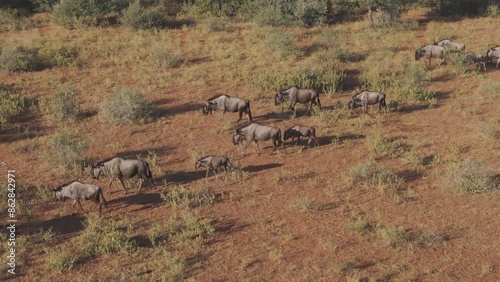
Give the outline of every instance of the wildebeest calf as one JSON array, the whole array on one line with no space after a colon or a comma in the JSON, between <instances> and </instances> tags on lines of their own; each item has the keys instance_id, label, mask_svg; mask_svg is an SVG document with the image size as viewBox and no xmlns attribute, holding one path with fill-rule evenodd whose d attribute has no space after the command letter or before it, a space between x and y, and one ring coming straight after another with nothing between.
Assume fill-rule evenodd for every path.
<instances>
[{"instance_id":1,"label":"wildebeest calf","mask_svg":"<svg viewBox=\"0 0 500 282\"><path fill-rule=\"evenodd\" d=\"M102 205L107 207L107 203L103 195L101 187L95 185L89 184L84 184L76 181L67 185L63 185L55 189L54 190L57 201L62 201L69 198L74 200L73 209L77 203L82 211L85 212L79 200L91 200L99 205L99 213L101 213Z\"/></svg>"},{"instance_id":2,"label":"wildebeest calf","mask_svg":"<svg viewBox=\"0 0 500 282\"><path fill-rule=\"evenodd\" d=\"M206 177L208 177L209 172L211 169L214 173L215 176L216 174L215 169L218 169L223 168L225 172L228 172L232 167L232 166L228 158L229 157L221 156L206 156L199 159L198 160L195 165L195 169L202 167L207 167Z\"/></svg>"},{"instance_id":3,"label":"wildebeest calf","mask_svg":"<svg viewBox=\"0 0 500 282\"><path fill-rule=\"evenodd\" d=\"M293 127L288 129L284 132L284 140L290 139L291 137L292 141L296 138L297 138L297 142L296 144L298 145L300 141L300 137L308 137L307 147L310 143L313 138L319 148L319 143L315 133L315 129L314 127L310 127L298 125L297 125Z\"/></svg>"}]
</instances>

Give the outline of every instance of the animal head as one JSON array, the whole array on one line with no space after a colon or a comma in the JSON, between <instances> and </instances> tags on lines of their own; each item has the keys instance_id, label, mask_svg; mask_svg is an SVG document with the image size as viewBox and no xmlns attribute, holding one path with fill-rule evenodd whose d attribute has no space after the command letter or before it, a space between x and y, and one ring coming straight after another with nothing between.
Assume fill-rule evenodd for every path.
<instances>
[{"instance_id":1,"label":"animal head","mask_svg":"<svg viewBox=\"0 0 500 282\"><path fill-rule=\"evenodd\" d=\"M423 57L426 52L425 49L418 49L420 50L416 50L415 55L415 60L417 61L422 57Z\"/></svg>"},{"instance_id":2,"label":"animal head","mask_svg":"<svg viewBox=\"0 0 500 282\"><path fill-rule=\"evenodd\" d=\"M361 106L361 101L357 98L353 97L353 99L352 97L348 104L348 108L351 110L356 108L360 106Z\"/></svg>"},{"instance_id":3,"label":"animal head","mask_svg":"<svg viewBox=\"0 0 500 282\"><path fill-rule=\"evenodd\" d=\"M62 186L59 187L52 190L55 192L55 197L57 201L61 201L64 200L65 197L62 194Z\"/></svg>"},{"instance_id":4,"label":"animal head","mask_svg":"<svg viewBox=\"0 0 500 282\"><path fill-rule=\"evenodd\" d=\"M201 162L199 161L198 160L195 164L195 169L197 169L201 167Z\"/></svg>"},{"instance_id":5,"label":"animal head","mask_svg":"<svg viewBox=\"0 0 500 282\"><path fill-rule=\"evenodd\" d=\"M206 115L211 114L212 110L212 109L209 105L207 101L206 103L204 103L202 107L202 111L203 115Z\"/></svg>"},{"instance_id":6,"label":"animal head","mask_svg":"<svg viewBox=\"0 0 500 282\"><path fill-rule=\"evenodd\" d=\"M284 139L285 141L293 136L291 136L291 129L292 131L291 127L290 129L285 130L284 135Z\"/></svg>"},{"instance_id":7,"label":"animal head","mask_svg":"<svg viewBox=\"0 0 500 282\"><path fill-rule=\"evenodd\" d=\"M103 163L94 163L93 165L92 163L90 170L90 174L94 179L98 179L102 172L102 167L103 169L104 165Z\"/></svg>"},{"instance_id":8,"label":"animal head","mask_svg":"<svg viewBox=\"0 0 500 282\"><path fill-rule=\"evenodd\" d=\"M241 131L237 131L233 136L233 144L236 145L240 143L244 138L243 133L242 135Z\"/></svg>"}]
</instances>

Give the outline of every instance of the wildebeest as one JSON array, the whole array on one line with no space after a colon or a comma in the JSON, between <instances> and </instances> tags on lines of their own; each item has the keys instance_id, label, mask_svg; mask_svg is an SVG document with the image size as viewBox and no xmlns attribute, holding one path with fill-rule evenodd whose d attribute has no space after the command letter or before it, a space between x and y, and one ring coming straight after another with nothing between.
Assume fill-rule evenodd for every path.
<instances>
[{"instance_id":1,"label":"wildebeest","mask_svg":"<svg viewBox=\"0 0 500 282\"><path fill-rule=\"evenodd\" d=\"M481 68L482 67L486 72L486 62L490 61L489 60L486 55L471 52L467 52L467 54L466 55L468 60L476 66L478 66L478 72Z\"/></svg>"},{"instance_id":2,"label":"wildebeest","mask_svg":"<svg viewBox=\"0 0 500 282\"><path fill-rule=\"evenodd\" d=\"M296 138L297 138L297 142L296 144L298 145L300 141L300 137L307 137L308 139L307 145L308 147L310 143L313 138L319 148L319 143L317 138L316 135L316 131L314 127L310 127L299 125L297 125L293 127L288 129L284 132L284 139L285 141L291 137L292 141Z\"/></svg>"},{"instance_id":3,"label":"wildebeest","mask_svg":"<svg viewBox=\"0 0 500 282\"><path fill-rule=\"evenodd\" d=\"M386 100L385 99L387 94L380 92L366 91L366 90L354 95L349 102L348 106L351 110L361 106L363 107L363 113L367 113L368 109L368 105L373 105L378 104L378 108L377 113L384 107L384 112L387 112Z\"/></svg>"},{"instance_id":4,"label":"wildebeest","mask_svg":"<svg viewBox=\"0 0 500 282\"><path fill-rule=\"evenodd\" d=\"M245 155L247 147L254 141L257 146L259 156L260 154L259 141L263 141L272 140L273 144L273 149L271 153L273 153L277 146L281 145L286 155L286 151L284 147L283 142L281 139L281 130L276 127L265 126L254 123L252 123L240 129L237 129L235 134L233 136L233 144L235 145L240 144L243 140L247 140L247 144L244 146L244 150L243 155Z\"/></svg>"},{"instance_id":5,"label":"wildebeest","mask_svg":"<svg viewBox=\"0 0 500 282\"><path fill-rule=\"evenodd\" d=\"M216 176L215 168L216 169L218 169L223 168L225 172L228 172L232 167L232 166L227 156L206 156L199 159L198 160L195 165L195 169L202 167L207 167L206 177L208 177L209 171L212 170Z\"/></svg>"},{"instance_id":6,"label":"wildebeest","mask_svg":"<svg viewBox=\"0 0 500 282\"><path fill-rule=\"evenodd\" d=\"M152 175L147 162L143 160L139 159L125 159L118 157L116 157L108 161L96 163L91 166L90 174L94 179L98 179L100 175L105 175L111 178L106 193L108 193L112 183L116 177L122 185L126 194L128 192L126 187L122 179L127 179L132 178L137 175L141 180L135 193L139 191L145 178L148 179L154 187L155 186Z\"/></svg>"},{"instance_id":7,"label":"wildebeest","mask_svg":"<svg viewBox=\"0 0 500 282\"><path fill-rule=\"evenodd\" d=\"M439 64L440 66L445 57L447 50L443 47L436 45L426 45L416 50L415 55L415 60L419 61L418 60L423 57L427 57L429 58L428 63L429 66L431 63L431 58L439 58L442 60Z\"/></svg>"},{"instance_id":8,"label":"wildebeest","mask_svg":"<svg viewBox=\"0 0 500 282\"><path fill-rule=\"evenodd\" d=\"M203 104L202 111L204 115L210 114L214 110L218 110L222 111L222 115L224 116L225 112L238 112L239 116L238 123L242 118L242 114L245 113L248 121L251 122L252 118L250 106L250 101L248 100L235 97L232 97L228 95L222 94L223 95L218 95L209 99Z\"/></svg>"},{"instance_id":9,"label":"wildebeest","mask_svg":"<svg viewBox=\"0 0 500 282\"><path fill-rule=\"evenodd\" d=\"M489 49L488 50L486 54L486 56L488 59L489 60L496 60L496 69L500 63L500 46L496 46Z\"/></svg>"},{"instance_id":10,"label":"wildebeest","mask_svg":"<svg viewBox=\"0 0 500 282\"><path fill-rule=\"evenodd\" d=\"M457 42L454 42L448 39L444 39L437 42L433 42L435 43L433 44L442 47L443 47L447 50L462 51L466 50L465 49L465 44Z\"/></svg>"},{"instance_id":11,"label":"wildebeest","mask_svg":"<svg viewBox=\"0 0 500 282\"><path fill-rule=\"evenodd\" d=\"M107 207L107 203L103 195L101 187L95 185L89 184L85 184L75 181L67 185L63 185L55 189L54 190L57 201L62 201L69 198L74 200L73 207L74 209L77 203L82 211L85 212L79 200L91 200L99 205L99 213L101 213L102 205Z\"/></svg>"},{"instance_id":12,"label":"wildebeest","mask_svg":"<svg viewBox=\"0 0 500 282\"><path fill-rule=\"evenodd\" d=\"M290 110L295 111L295 105L298 103L305 104L309 103L308 109L305 115L309 113L312 108L313 103L314 104L318 105L319 109L321 109L321 105L319 95L315 90L309 89L300 89L294 86L286 90L279 91L275 96L275 105L279 105L283 103L287 100L290 100Z\"/></svg>"}]
</instances>

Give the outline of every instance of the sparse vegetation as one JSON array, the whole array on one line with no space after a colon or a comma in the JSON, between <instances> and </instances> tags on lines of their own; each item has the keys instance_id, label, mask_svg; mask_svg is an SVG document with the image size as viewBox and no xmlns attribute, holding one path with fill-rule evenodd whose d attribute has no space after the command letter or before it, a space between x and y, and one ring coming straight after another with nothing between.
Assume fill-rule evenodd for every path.
<instances>
[{"instance_id":1,"label":"sparse vegetation","mask_svg":"<svg viewBox=\"0 0 500 282\"><path fill-rule=\"evenodd\" d=\"M187 207L195 207L203 205L210 205L214 203L215 198L215 194L205 192L203 188L198 187L195 189L187 189L185 186L181 185L170 189L167 193L162 193L161 198L167 203L174 206L179 205Z\"/></svg>"},{"instance_id":2,"label":"sparse vegetation","mask_svg":"<svg viewBox=\"0 0 500 282\"><path fill-rule=\"evenodd\" d=\"M151 61L165 68L169 68L176 67L181 65L183 61L180 52L176 51L173 51L161 45L157 45L153 50L152 54L151 55Z\"/></svg>"},{"instance_id":3,"label":"sparse vegetation","mask_svg":"<svg viewBox=\"0 0 500 282\"><path fill-rule=\"evenodd\" d=\"M166 26L166 20L163 13L160 11L143 7L140 0L133 0L130 4L121 17L120 20L123 25L137 30L140 29L147 29L160 28Z\"/></svg>"}]
</instances>

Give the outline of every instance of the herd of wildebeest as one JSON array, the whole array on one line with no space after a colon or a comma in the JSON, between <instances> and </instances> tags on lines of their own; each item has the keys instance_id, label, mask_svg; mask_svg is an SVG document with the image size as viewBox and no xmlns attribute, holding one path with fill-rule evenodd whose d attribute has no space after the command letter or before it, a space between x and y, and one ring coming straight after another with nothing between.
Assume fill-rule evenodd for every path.
<instances>
[{"instance_id":1,"label":"herd of wildebeest","mask_svg":"<svg viewBox=\"0 0 500 282\"><path fill-rule=\"evenodd\" d=\"M283 148L285 154L284 140L297 140L297 146L301 137L308 138L307 146L314 140L319 148L315 127L296 125L284 131L283 139L280 128L272 126L265 126L252 122L252 117L249 100L222 94L208 99L203 104L202 109L203 115L208 115L215 111L220 111L223 116L225 112L239 112L239 118L236 123L241 121L244 112L249 123L236 129L232 139L233 145L244 144L243 155L245 155L248 147L252 142L256 143L258 154L260 155L259 142L271 140L273 144L271 155L279 145ZM125 192L128 192L123 180L138 176L140 180L136 192L140 191L143 182L147 179L154 187L155 185L151 171L147 162L141 159L125 159L117 157L113 159L92 164L90 168L90 174L95 180L102 176L108 176L110 180L106 193L108 193L112 183L115 179L119 180ZM103 205L107 206L102 190L99 186L91 184L84 184L77 181L54 189L57 200L63 200L69 198L74 200L73 209L78 204L81 210L83 210L80 200L92 200L98 204L100 214ZM297 87L292 87L286 90L279 91L274 98L275 106L283 105L286 101L290 101L289 109L294 112L296 103L309 105L305 116L311 111L313 105L317 105L321 110L320 92L310 89L301 89ZM422 47L416 50L415 57L417 61L423 57L427 57L429 66L432 58L438 58L444 60L449 53L456 52L465 52L465 44L456 42L446 39ZM368 105L378 105L377 113L383 108L387 112L386 93L365 90L352 96L348 103L349 110L362 107L364 113L368 112ZM216 170L228 172L234 168L227 156L210 155L198 159L195 165L195 169L203 167L207 168L206 178L211 170L216 174ZM484 55L471 52L463 53L470 63L486 71L486 63L496 63L495 69L500 63L500 46L490 47Z\"/></svg>"}]
</instances>

